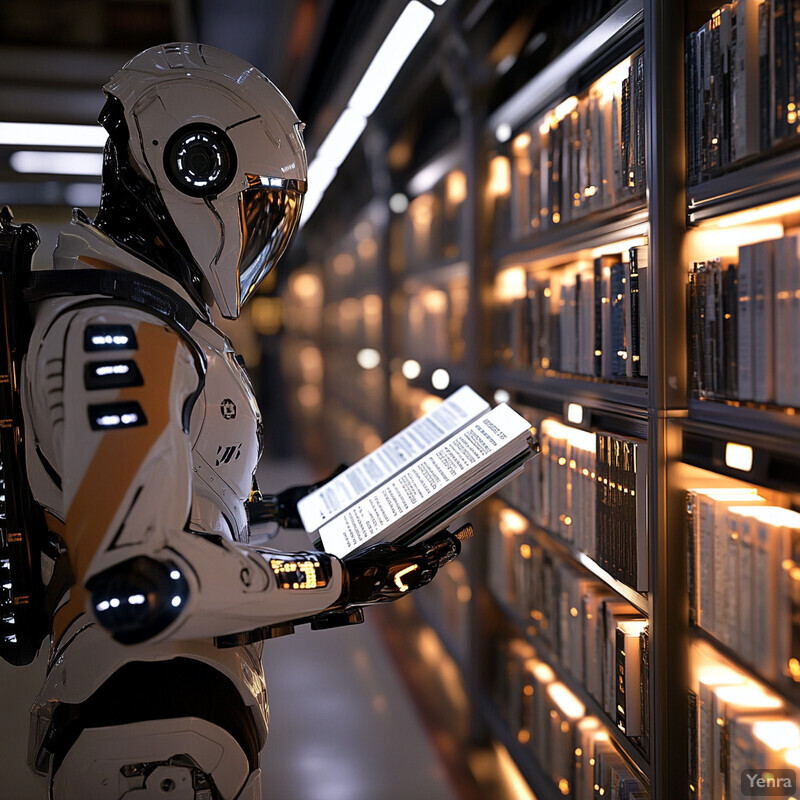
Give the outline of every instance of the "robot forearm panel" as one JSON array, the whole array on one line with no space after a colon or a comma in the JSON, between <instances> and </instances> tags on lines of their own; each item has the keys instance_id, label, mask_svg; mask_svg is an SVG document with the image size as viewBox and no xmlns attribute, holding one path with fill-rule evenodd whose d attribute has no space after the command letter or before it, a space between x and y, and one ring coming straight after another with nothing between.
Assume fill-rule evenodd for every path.
<instances>
[{"instance_id":1,"label":"robot forearm panel","mask_svg":"<svg viewBox=\"0 0 800 800\"><path fill-rule=\"evenodd\" d=\"M342 593L342 565L336 558L323 553L282 553L182 532L172 538L168 547L153 555L141 555L121 562L95 575L87 582L91 615L120 642L130 644L150 640L218 637L277 623L308 617L335 604Z\"/></svg>"}]
</instances>

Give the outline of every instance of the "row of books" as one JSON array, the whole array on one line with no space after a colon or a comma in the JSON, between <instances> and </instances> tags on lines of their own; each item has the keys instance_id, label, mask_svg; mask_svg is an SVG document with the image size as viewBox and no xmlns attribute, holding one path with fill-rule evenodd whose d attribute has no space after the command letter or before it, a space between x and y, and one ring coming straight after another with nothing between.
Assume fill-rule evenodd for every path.
<instances>
[{"instance_id":1,"label":"row of books","mask_svg":"<svg viewBox=\"0 0 800 800\"><path fill-rule=\"evenodd\" d=\"M499 273L495 282L494 347L496 361L512 369L525 370L549 370L613 380L647 377L649 371L648 342L648 272L646 247L633 247L625 254L599 256L592 262L576 262L558 270L535 272L524 267L512 267Z\"/></svg>"},{"instance_id":2,"label":"row of books","mask_svg":"<svg viewBox=\"0 0 800 800\"><path fill-rule=\"evenodd\" d=\"M688 796L693 800L724 800L745 796L795 796L797 787L796 771L800 763L800 725L797 717L786 712L780 699L737 670L725 664L711 662L702 667L694 685L689 692L689 755ZM791 785L774 783L776 777L791 777ZM772 779L773 784L755 782L760 779Z\"/></svg>"},{"instance_id":3,"label":"row of books","mask_svg":"<svg viewBox=\"0 0 800 800\"><path fill-rule=\"evenodd\" d=\"M689 182L695 183L719 173L736 161L769 148L776 143L796 135L798 130L797 104L800 100L800 21L796 0L734 0L723 5L697 30L687 35L685 43L686 114Z\"/></svg>"},{"instance_id":4,"label":"row of books","mask_svg":"<svg viewBox=\"0 0 800 800\"><path fill-rule=\"evenodd\" d=\"M562 795L578 800L594 800L606 797L622 800L649 800L650 794L646 781L617 748L603 722L596 717L587 715L585 705L561 682L548 664L539 658L535 648L523 640L501 638L494 645L495 660L491 682L493 698L512 734L520 744L528 749Z\"/></svg>"},{"instance_id":5,"label":"row of books","mask_svg":"<svg viewBox=\"0 0 800 800\"><path fill-rule=\"evenodd\" d=\"M348 297L339 301L327 302L322 310L322 338L334 345L344 345L358 348L367 347L380 348L382 340L382 328L384 315L382 299L377 293L371 293L361 296Z\"/></svg>"},{"instance_id":6,"label":"row of books","mask_svg":"<svg viewBox=\"0 0 800 800\"><path fill-rule=\"evenodd\" d=\"M694 489L687 494L688 577L690 620L710 633L766 678L773 679L784 676L800 682L800 513L771 504L754 488Z\"/></svg>"},{"instance_id":7,"label":"row of books","mask_svg":"<svg viewBox=\"0 0 800 800\"><path fill-rule=\"evenodd\" d=\"M690 389L698 397L742 400L800 408L800 236L789 235L781 238L738 247L738 263L718 258L693 263L687 286L687 307Z\"/></svg>"},{"instance_id":8,"label":"row of books","mask_svg":"<svg viewBox=\"0 0 800 800\"><path fill-rule=\"evenodd\" d=\"M403 244L406 272L412 273L431 263L454 260L459 257L467 192L466 177L462 170L455 169L450 172L429 191L419 195L412 200L403 221Z\"/></svg>"},{"instance_id":9,"label":"row of books","mask_svg":"<svg viewBox=\"0 0 800 800\"><path fill-rule=\"evenodd\" d=\"M489 560L489 585L493 592L526 626L526 630L557 656L565 671L584 687L604 710L611 724L615 725L645 753L649 748L649 629L646 617L599 580L570 560L565 560L535 532L526 530L513 510L503 507L498 518L498 533L491 538Z\"/></svg>"},{"instance_id":10,"label":"row of books","mask_svg":"<svg viewBox=\"0 0 800 800\"><path fill-rule=\"evenodd\" d=\"M598 80L580 97L570 97L517 135L509 144L510 184L508 198L499 198L495 210L495 237L517 239L581 217L595 210L609 208L624 200L644 195L646 175L644 70L644 53L640 51Z\"/></svg>"},{"instance_id":11,"label":"row of books","mask_svg":"<svg viewBox=\"0 0 800 800\"><path fill-rule=\"evenodd\" d=\"M539 426L541 453L523 477L514 482L503 494L511 504L525 513L538 525L585 553L614 577L638 591L648 591L647 442L599 432L592 433L564 425L552 419L544 419Z\"/></svg>"},{"instance_id":12,"label":"row of books","mask_svg":"<svg viewBox=\"0 0 800 800\"><path fill-rule=\"evenodd\" d=\"M469 299L468 280L465 276L450 279L444 287L426 286L406 298L404 314L404 341L402 345L402 352L426 364L460 364L464 359L464 327Z\"/></svg>"}]
</instances>

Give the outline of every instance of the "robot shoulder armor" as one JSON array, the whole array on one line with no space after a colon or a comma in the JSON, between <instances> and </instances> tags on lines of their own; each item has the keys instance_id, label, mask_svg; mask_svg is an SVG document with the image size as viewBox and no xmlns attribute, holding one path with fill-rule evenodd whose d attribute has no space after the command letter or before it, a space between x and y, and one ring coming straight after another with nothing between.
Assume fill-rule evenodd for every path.
<instances>
[{"instance_id":1,"label":"robot shoulder armor","mask_svg":"<svg viewBox=\"0 0 800 800\"><path fill-rule=\"evenodd\" d=\"M189 333L143 308L113 303L92 304L66 310L50 325L42 343L42 357L53 365L55 352L60 349L65 404L72 404L81 396L88 408L90 425L93 430L145 424L149 416L147 409L168 405L169 417L181 416L183 428L188 431L188 419L195 401L202 390L205 378L206 358ZM45 367L40 358L36 368Z\"/></svg>"}]
</instances>

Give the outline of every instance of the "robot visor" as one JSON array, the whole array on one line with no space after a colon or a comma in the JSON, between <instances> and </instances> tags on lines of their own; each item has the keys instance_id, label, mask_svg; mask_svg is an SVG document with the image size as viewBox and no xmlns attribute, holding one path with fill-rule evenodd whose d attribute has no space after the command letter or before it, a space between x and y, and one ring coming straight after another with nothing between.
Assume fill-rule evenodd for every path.
<instances>
[{"instance_id":1,"label":"robot visor","mask_svg":"<svg viewBox=\"0 0 800 800\"><path fill-rule=\"evenodd\" d=\"M253 185L239 194L239 217L241 240L238 269L240 307L250 297L283 253L298 225L306 186L305 181L263 177L258 180L258 185Z\"/></svg>"}]
</instances>

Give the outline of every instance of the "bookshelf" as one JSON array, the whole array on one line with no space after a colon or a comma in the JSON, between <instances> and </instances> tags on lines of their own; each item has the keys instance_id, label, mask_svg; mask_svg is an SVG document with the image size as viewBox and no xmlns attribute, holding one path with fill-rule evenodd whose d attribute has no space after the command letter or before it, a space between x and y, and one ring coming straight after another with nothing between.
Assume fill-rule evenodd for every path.
<instances>
[{"instance_id":1,"label":"bookshelf","mask_svg":"<svg viewBox=\"0 0 800 800\"><path fill-rule=\"evenodd\" d=\"M352 460L365 449L363 423L384 438L464 382L491 399L505 400L525 414L548 447L528 473L471 517L479 534L467 546L458 570L415 599L421 614L460 670L471 714L471 741L500 740L538 797L596 797L587 770L610 782L606 797L627 779L636 799L718 798L733 772L720 773L718 732L702 727L716 708L736 749L723 755L777 768L800 759L762 733L778 722L791 742L800 713L800 689L787 659L778 671L756 663L730 628L705 627L689 615L698 570L735 578L743 593L753 569L738 538L720 539L729 562L698 560L688 529L687 496L705 487L751 488L779 509L800 509L800 403L769 393L738 395L713 375L739 341L723 323L739 295L708 267L703 267L704 299L688 303L694 262L727 266L768 251L794 253L786 242L800 231L800 136L772 126L765 146L725 127L725 96L715 99L713 126L721 142L698 147L697 97L684 50L700 28L730 37L731 16L741 7L745 27L758 17L759 0L740 0L734 5L627 0L594 5L598 13L556 54L529 76L483 69L511 21L497 6L480 16L471 3L447 3L444 17L462 39L461 61L442 33L405 86L424 94L443 62L452 114L441 119L436 103L405 109L432 123L419 160L386 167L411 204L381 223L375 262L351 281L334 269L341 252L359 256L355 231L362 217L326 229L309 225L324 278L324 311L334 322L317 341L326 366L326 409L336 451L329 461ZM647 659L620 662L636 680L626 690L622 717L590 673L576 668L574 653L587 653L588 609L604 609L605 675L619 657L615 634L647 625ZM772 386L780 385L778 356L800 363L800 338L765 334L765 303L757 323L773 365ZM381 388L368 389L352 363L365 346L379 350ZM381 333L370 338L363 323L364 297L381 297ZM341 330L335 314L352 299L362 304L356 333ZM734 83L738 108L755 108L750 78ZM648 722L647 743L622 731L630 714ZM780 578L776 600L784 619L797 603ZM408 128L387 110L382 124L401 143ZM602 459L610 441L636 463ZM774 637L783 654L797 631L783 626ZM736 700L723 681L745 686L752 696ZM540 741L551 718L559 721L547 748ZM636 546L637 571L620 558ZM776 290L800 297L799 280ZM569 692L553 699L547 688L553 682ZM752 60L752 29L741 44ZM752 625L738 600L731 607ZM572 591L596 605L572 602Z\"/></svg>"}]
</instances>

